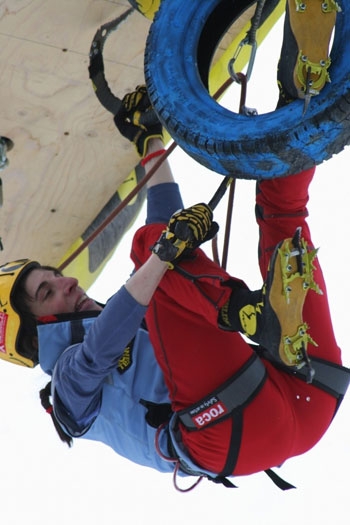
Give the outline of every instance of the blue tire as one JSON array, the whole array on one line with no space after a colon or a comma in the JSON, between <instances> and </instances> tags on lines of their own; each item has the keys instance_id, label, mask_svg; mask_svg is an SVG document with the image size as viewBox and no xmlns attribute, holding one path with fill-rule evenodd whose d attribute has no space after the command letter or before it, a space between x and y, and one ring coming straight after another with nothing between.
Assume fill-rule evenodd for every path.
<instances>
[{"instance_id":1,"label":"blue tire","mask_svg":"<svg viewBox=\"0 0 350 525\"><path fill-rule=\"evenodd\" d=\"M330 69L331 83L327 83L319 95L313 98L304 116L304 101L297 100L282 108L267 114L249 117L235 113L221 106L210 96L207 85L211 59L217 45L229 26L254 2L247 0L163 0L149 32L145 54L145 70L146 82L151 101L162 123L176 142L194 159L214 172L246 179L266 179L289 175L321 163L343 150L350 140L350 8L343 1L342 12L338 14L331 58L332 64ZM267 8L273 8L279 1L267 0Z\"/></svg>"}]
</instances>

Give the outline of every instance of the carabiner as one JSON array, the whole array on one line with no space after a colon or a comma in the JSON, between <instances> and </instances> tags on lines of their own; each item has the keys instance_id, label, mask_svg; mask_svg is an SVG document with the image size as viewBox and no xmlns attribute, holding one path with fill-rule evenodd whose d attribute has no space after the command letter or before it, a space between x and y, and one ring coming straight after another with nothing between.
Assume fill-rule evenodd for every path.
<instances>
[{"instance_id":1,"label":"carabiner","mask_svg":"<svg viewBox=\"0 0 350 525\"><path fill-rule=\"evenodd\" d=\"M236 73L234 69L234 65L243 47L247 45L251 45L251 49L246 75L246 80L249 81L252 71L255 60L257 49L257 41L255 40L250 44L248 36L246 36L240 43L237 48L232 59L228 62L228 70L231 77L236 83L241 83L241 79L239 78L238 73Z\"/></svg>"}]
</instances>

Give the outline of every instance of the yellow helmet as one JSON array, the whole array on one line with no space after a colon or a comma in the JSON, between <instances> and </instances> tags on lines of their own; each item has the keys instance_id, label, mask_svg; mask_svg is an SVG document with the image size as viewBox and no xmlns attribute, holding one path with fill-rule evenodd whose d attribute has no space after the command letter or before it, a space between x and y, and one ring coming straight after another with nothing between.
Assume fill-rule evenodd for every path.
<instances>
[{"instance_id":1,"label":"yellow helmet","mask_svg":"<svg viewBox=\"0 0 350 525\"><path fill-rule=\"evenodd\" d=\"M20 276L22 277L27 271L40 266L37 262L26 259L22 259L13 261L0 266L0 358L15 364L33 368L38 364L31 359L21 355L19 349L19 341L22 329L20 316L13 304L13 295Z\"/></svg>"}]
</instances>

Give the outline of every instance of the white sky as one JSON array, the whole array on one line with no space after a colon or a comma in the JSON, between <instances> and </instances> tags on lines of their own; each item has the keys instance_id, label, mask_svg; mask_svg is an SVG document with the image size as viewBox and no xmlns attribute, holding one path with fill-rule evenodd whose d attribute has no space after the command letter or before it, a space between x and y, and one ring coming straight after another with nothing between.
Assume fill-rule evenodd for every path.
<instances>
[{"instance_id":1,"label":"white sky","mask_svg":"<svg viewBox=\"0 0 350 525\"><path fill-rule=\"evenodd\" d=\"M282 477L297 486L297 490L284 493L275 487L265 474L236 479L239 489L229 489L204 481L194 491L181 495L173 489L171 476L133 465L102 445L77 439L71 451L58 440L49 418L40 406L38 391L49 379L38 368L33 371L3 363L0 367L0 394L2 402L0 425L1 444L0 449L0 523L6 525L97 525L117 524L146 525L176 524L206 525L215 522L268 525L325 524L344 525L349 523L348 494L350 428L346 416L349 412L349 395L344 401L330 429L317 446L305 455L290 460L278 471ZM321 247L319 256L326 279L335 332L346 366L350 364L348 336L350 284L348 274L350 209L348 198L350 150L348 149L319 167L310 189L309 221L315 245ZM261 280L257 264L257 230L254 220L254 182L238 180L236 191L228 270L234 275L243 278L252 289L261 287ZM174 172L182 190L186 205L209 199L222 179L192 161L177 148L172 157ZM132 232L128 232L100 279L89 292L103 302L122 285L132 268L128 260ZM253 77L249 86L247 104L258 108L259 114L272 109L277 96L272 80L262 85L262 80ZM264 78L274 79L276 43L267 45ZM220 222L222 240L226 210L224 202L216 211L215 218ZM137 224L143 223L146 214L142 211Z\"/></svg>"}]
</instances>

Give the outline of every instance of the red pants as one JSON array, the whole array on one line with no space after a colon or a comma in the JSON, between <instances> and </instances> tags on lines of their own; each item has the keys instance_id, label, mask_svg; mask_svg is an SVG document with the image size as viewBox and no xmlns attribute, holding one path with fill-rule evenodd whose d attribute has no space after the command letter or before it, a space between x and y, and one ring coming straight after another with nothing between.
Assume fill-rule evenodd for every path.
<instances>
[{"instance_id":1,"label":"red pants","mask_svg":"<svg viewBox=\"0 0 350 525\"><path fill-rule=\"evenodd\" d=\"M194 403L218 387L238 371L251 356L253 351L239 333L223 331L217 327L217 311L228 299L231 290L221 284L230 276L206 257L202 250L196 250L196 259L180 264L191 274L211 276L191 282L175 271L167 271L150 305L146 318L156 357L164 373L174 410L180 410ZM244 410L243 431L238 460L234 471L235 475L244 475L263 470L280 464L288 458L303 453L315 445L327 429L334 414L336 402L333 397L317 388L280 371L266 361L268 378L256 397ZM310 233L305 220L307 214L308 186L312 178L313 170L293 176L260 183L257 198L257 214L260 231L260 264L262 275L265 276L270 255L276 244L284 238L291 237L298 226L302 226L304 238L311 244ZM317 356L339 364L341 359L333 332L322 273L317 263L315 279L323 291L322 296L310 291L307 296L304 307L304 318L310 327L310 334L319 346L309 346L309 354ZM191 432L181 427L183 441L193 459L198 465L217 473L221 472L225 464L232 431L232 420L226 420L203 430ZM149 257L150 247L157 240L164 225L149 225L135 233L132 256L137 268Z\"/></svg>"}]
</instances>

